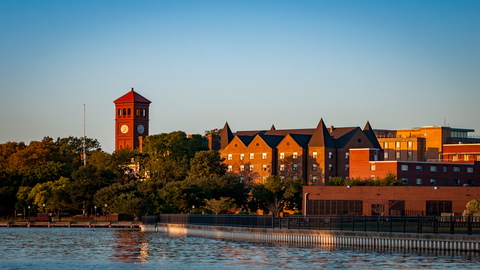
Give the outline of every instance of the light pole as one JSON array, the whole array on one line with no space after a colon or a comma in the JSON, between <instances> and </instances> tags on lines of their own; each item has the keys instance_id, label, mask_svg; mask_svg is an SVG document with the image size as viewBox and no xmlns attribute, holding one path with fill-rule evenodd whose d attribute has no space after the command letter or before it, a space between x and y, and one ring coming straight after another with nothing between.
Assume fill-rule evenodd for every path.
<instances>
[{"instance_id":1,"label":"light pole","mask_svg":"<svg viewBox=\"0 0 480 270\"><path fill-rule=\"evenodd\" d=\"M192 214L194 214L194 211L195 207L196 206L192 205Z\"/></svg>"},{"instance_id":2,"label":"light pole","mask_svg":"<svg viewBox=\"0 0 480 270\"><path fill-rule=\"evenodd\" d=\"M96 205L94 206L95 212L95 219L97 216L97 206Z\"/></svg>"},{"instance_id":3,"label":"light pole","mask_svg":"<svg viewBox=\"0 0 480 270\"><path fill-rule=\"evenodd\" d=\"M107 213L108 215L107 206L108 208L108 204L103 205L105 206L105 210ZM108 221L108 217L107 215L107 219Z\"/></svg>"},{"instance_id":4,"label":"light pole","mask_svg":"<svg viewBox=\"0 0 480 270\"><path fill-rule=\"evenodd\" d=\"M30 206L28 206L28 220L29 220Z\"/></svg>"},{"instance_id":5,"label":"light pole","mask_svg":"<svg viewBox=\"0 0 480 270\"><path fill-rule=\"evenodd\" d=\"M45 214L45 203L41 204L43 205L43 211Z\"/></svg>"}]
</instances>

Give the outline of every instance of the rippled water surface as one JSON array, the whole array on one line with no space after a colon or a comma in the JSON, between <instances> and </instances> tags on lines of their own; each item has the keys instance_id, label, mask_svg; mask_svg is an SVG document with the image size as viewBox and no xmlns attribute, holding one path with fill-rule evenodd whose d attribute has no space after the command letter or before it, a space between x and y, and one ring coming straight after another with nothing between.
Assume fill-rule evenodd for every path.
<instances>
[{"instance_id":1,"label":"rippled water surface","mask_svg":"<svg viewBox=\"0 0 480 270\"><path fill-rule=\"evenodd\" d=\"M46 228L0 228L0 269L159 269L242 269L246 268L257 269L274 269L278 268L293 269L342 268L365 269L393 269L406 268L417 269L421 268L442 269L446 268L457 269L475 269L480 267L480 255L476 253L411 251L371 249L336 248L317 246L308 246L288 245L280 243L256 243L170 235L159 233L142 232L138 230L128 229Z\"/></svg>"}]
</instances>

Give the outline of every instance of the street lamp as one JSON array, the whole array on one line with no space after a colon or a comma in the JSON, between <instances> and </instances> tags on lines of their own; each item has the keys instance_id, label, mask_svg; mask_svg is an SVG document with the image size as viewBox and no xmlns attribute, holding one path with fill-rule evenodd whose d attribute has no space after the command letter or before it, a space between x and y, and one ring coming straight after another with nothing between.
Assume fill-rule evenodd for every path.
<instances>
[{"instance_id":1,"label":"street lamp","mask_svg":"<svg viewBox=\"0 0 480 270\"><path fill-rule=\"evenodd\" d=\"M95 212L95 218L97 215L97 206L96 205L94 206Z\"/></svg>"},{"instance_id":2,"label":"street lamp","mask_svg":"<svg viewBox=\"0 0 480 270\"><path fill-rule=\"evenodd\" d=\"M28 220L29 220L30 206L28 206Z\"/></svg>"},{"instance_id":3,"label":"street lamp","mask_svg":"<svg viewBox=\"0 0 480 270\"><path fill-rule=\"evenodd\" d=\"M105 210L108 214L107 210L108 204L103 205L105 206ZM108 217L107 215L107 219L108 221Z\"/></svg>"},{"instance_id":4,"label":"street lamp","mask_svg":"<svg viewBox=\"0 0 480 270\"><path fill-rule=\"evenodd\" d=\"M45 203L41 204L43 205L43 212L45 212Z\"/></svg>"}]
</instances>

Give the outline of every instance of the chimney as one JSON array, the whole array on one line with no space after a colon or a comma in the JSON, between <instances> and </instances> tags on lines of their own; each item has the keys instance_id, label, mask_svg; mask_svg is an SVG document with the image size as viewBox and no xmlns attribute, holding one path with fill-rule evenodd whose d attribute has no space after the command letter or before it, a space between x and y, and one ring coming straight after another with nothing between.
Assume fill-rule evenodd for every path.
<instances>
[{"instance_id":1,"label":"chimney","mask_svg":"<svg viewBox=\"0 0 480 270\"><path fill-rule=\"evenodd\" d=\"M329 129L330 133L333 132L334 128L334 126L330 126L330 131Z\"/></svg>"},{"instance_id":2,"label":"chimney","mask_svg":"<svg viewBox=\"0 0 480 270\"><path fill-rule=\"evenodd\" d=\"M141 136L138 137L139 141L139 149L140 153L143 153L143 137Z\"/></svg>"},{"instance_id":3,"label":"chimney","mask_svg":"<svg viewBox=\"0 0 480 270\"><path fill-rule=\"evenodd\" d=\"M213 136L212 134L208 134L207 137L208 137L208 141L209 149L212 150L213 150Z\"/></svg>"}]
</instances>

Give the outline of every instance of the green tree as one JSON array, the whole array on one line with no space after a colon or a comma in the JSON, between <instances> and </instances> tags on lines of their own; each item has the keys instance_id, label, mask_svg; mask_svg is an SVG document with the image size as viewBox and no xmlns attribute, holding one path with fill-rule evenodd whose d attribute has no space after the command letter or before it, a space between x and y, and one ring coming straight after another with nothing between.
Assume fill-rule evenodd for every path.
<instances>
[{"instance_id":1,"label":"green tree","mask_svg":"<svg viewBox=\"0 0 480 270\"><path fill-rule=\"evenodd\" d=\"M232 175L213 175L211 176L205 176L194 178L189 177L186 181L192 184L203 188L205 195L206 199L219 199L222 197L229 197L233 199L236 203L239 208L246 205L248 201L248 197L249 189L242 183L238 179L238 178Z\"/></svg>"},{"instance_id":2,"label":"green tree","mask_svg":"<svg viewBox=\"0 0 480 270\"><path fill-rule=\"evenodd\" d=\"M335 176L337 177L333 177L329 180L328 185L331 186L345 186L346 184L345 180L341 177Z\"/></svg>"},{"instance_id":3,"label":"green tree","mask_svg":"<svg viewBox=\"0 0 480 270\"><path fill-rule=\"evenodd\" d=\"M93 202L96 206L104 212L110 212L111 208L114 204L115 200L122 194L135 194L137 190L137 186L133 184L127 183L126 184L120 183L115 183L111 185L100 189L95 193ZM107 207L104 207L106 203Z\"/></svg>"},{"instance_id":4,"label":"green tree","mask_svg":"<svg viewBox=\"0 0 480 270\"><path fill-rule=\"evenodd\" d=\"M116 198L112 206L111 210L116 213L123 214L127 214L135 218L135 220L138 220L138 217L142 214L144 207L145 204L143 199L142 198L138 198L133 194L129 193L131 194L122 194Z\"/></svg>"},{"instance_id":5,"label":"green tree","mask_svg":"<svg viewBox=\"0 0 480 270\"><path fill-rule=\"evenodd\" d=\"M474 199L467 203L466 208L473 213L480 213L480 200Z\"/></svg>"},{"instance_id":6,"label":"green tree","mask_svg":"<svg viewBox=\"0 0 480 270\"><path fill-rule=\"evenodd\" d=\"M220 155L217 151L209 150L207 151L199 151L195 153L195 155L190 164L190 169L188 175L190 178L199 177L207 177L215 175L224 175L227 169L227 165L224 164Z\"/></svg>"},{"instance_id":7,"label":"green tree","mask_svg":"<svg viewBox=\"0 0 480 270\"><path fill-rule=\"evenodd\" d=\"M204 200L205 204L204 209L208 211L210 211L216 214L222 213L227 211L235 206L234 200L231 198L226 197L222 197L219 199L206 199Z\"/></svg>"}]
</instances>

